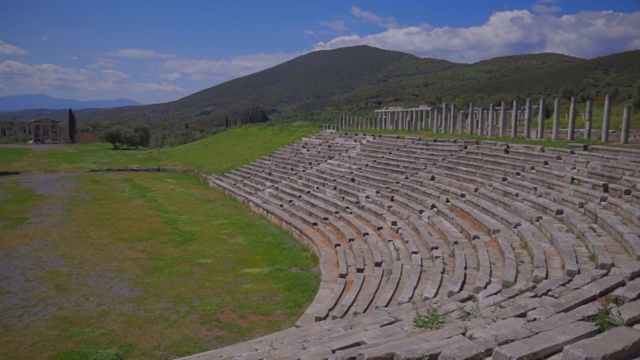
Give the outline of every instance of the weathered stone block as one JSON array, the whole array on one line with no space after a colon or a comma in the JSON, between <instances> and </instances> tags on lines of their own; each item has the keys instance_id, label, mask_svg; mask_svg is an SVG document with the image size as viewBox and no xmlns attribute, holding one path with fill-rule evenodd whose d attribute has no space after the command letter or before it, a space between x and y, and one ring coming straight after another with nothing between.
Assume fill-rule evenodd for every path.
<instances>
[{"instance_id":1,"label":"weathered stone block","mask_svg":"<svg viewBox=\"0 0 640 360\"><path fill-rule=\"evenodd\" d=\"M594 292L598 298L599 297L608 293L621 286L624 285L624 280L622 277L615 275L611 275L595 281L583 287L583 290Z\"/></svg>"},{"instance_id":2,"label":"weathered stone block","mask_svg":"<svg viewBox=\"0 0 640 360\"><path fill-rule=\"evenodd\" d=\"M640 322L640 300L638 300L622 305L619 309L620 315L625 323L623 324L630 326Z\"/></svg>"},{"instance_id":3,"label":"weathered stone block","mask_svg":"<svg viewBox=\"0 0 640 360\"><path fill-rule=\"evenodd\" d=\"M618 327L591 338L582 340L578 342L565 347L562 354L565 360L624 360L640 354L640 332L628 327Z\"/></svg>"},{"instance_id":4,"label":"weathered stone block","mask_svg":"<svg viewBox=\"0 0 640 360\"><path fill-rule=\"evenodd\" d=\"M451 345L443 349L438 359L441 360L458 360L462 359L469 360L480 360L490 355L493 349L496 345L496 343L490 339L483 339L475 341L461 341L460 343Z\"/></svg>"},{"instance_id":5,"label":"weathered stone block","mask_svg":"<svg viewBox=\"0 0 640 360\"><path fill-rule=\"evenodd\" d=\"M493 353L493 360L520 360L546 357L561 351L564 346L594 335L598 332L598 328L593 324L585 322L574 322L546 332L540 333L534 336L527 338L496 348Z\"/></svg>"},{"instance_id":6,"label":"weathered stone block","mask_svg":"<svg viewBox=\"0 0 640 360\"><path fill-rule=\"evenodd\" d=\"M630 281L623 287L617 289L613 292L613 296L623 298L625 302L633 301L640 298L640 279L635 279Z\"/></svg>"}]
</instances>

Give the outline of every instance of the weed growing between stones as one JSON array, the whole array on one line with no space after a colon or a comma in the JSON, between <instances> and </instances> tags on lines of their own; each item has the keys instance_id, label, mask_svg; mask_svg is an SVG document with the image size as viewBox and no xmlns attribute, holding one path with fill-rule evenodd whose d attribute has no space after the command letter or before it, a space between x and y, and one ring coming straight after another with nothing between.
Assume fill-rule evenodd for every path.
<instances>
[{"instance_id":1,"label":"weed growing between stones","mask_svg":"<svg viewBox=\"0 0 640 360\"><path fill-rule=\"evenodd\" d=\"M618 326L618 320L609 307L607 303L600 307L600 308L592 321L599 329L602 332L604 332Z\"/></svg>"},{"instance_id":2,"label":"weed growing between stones","mask_svg":"<svg viewBox=\"0 0 640 360\"><path fill-rule=\"evenodd\" d=\"M458 316L458 320L465 322L475 318L477 317L477 313L474 312L476 311L469 311L462 309L459 314Z\"/></svg>"},{"instance_id":3,"label":"weed growing between stones","mask_svg":"<svg viewBox=\"0 0 640 360\"><path fill-rule=\"evenodd\" d=\"M503 281L503 288L507 289L512 288L515 284L513 282L507 281Z\"/></svg>"},{"instance_id":4,"label":"weed growing between stones","mask_svg":"<svg viewBox=\"0 0 640 360\"><path fill-rule=\"evenodd\" d=\"M419 314L414 318L413 323L416 328L423 329L438 329L444 322L442 315L436 310L431 310L427 315L423 315Z\"/></svg>"}]
</instances>

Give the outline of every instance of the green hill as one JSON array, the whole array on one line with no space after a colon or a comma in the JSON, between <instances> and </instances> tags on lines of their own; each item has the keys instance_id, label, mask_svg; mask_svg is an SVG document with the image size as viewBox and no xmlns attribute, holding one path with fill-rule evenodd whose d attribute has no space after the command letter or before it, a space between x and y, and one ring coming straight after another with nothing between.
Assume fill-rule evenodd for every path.
<instances>
[{"instance_id":1,"label":"green hill","mask_svg":"<svg viewBox=\"0 0 640 360\"><path fill-rule=\"evenodd\" d=\"M82 123L101 121L116 122L143 121L152 124L157 145L170 145L197 139L224 129L225 119L233 123L239 120L248 109L257 108L264 110L271 119L280 121L305 120L318 123L334 120L339 112L371 116L374 109L384 106L413 106L426 103L454 102L462 104L472 101L480 105L527 97L559 97L577 96L581 99L597 99L605 94L612 94L618 102L631 99L634 84L640 77L640 50L630 51L588 60L562 55L549 53L506 56L471 64L460 64L365 46L357 46L332 50L312 52L265 70L209 88L172 102L151 105L110 109L89 109L76 111L76 116ZM44 115L66 120L65 111L33 110L0 114L0 119L24 120Z\"/></svg>"}]
</instances>

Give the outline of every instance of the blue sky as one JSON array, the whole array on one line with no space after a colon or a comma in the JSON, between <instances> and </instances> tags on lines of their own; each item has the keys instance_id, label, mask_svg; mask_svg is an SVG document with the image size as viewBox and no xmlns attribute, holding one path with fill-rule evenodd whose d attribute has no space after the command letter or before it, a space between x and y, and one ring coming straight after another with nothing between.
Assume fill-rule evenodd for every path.
<instances>
[{"instance_id":1,"label":"blue sky","mask_svg":"<svg viewBox=\"0 0 640 360\"><path fill-rule=\"evenodd\" d=\"M640 0L595 1L591 0L413 0L409 1L281 0L190 1L184 0L1 0L0 5L0 96L43 93L56 97L84 100L111 99L125 97L144 103L158 103L177 99L229 80L268 68L308 52L363 44L458 62L475 62L499 56L523 53L554 52L586 58L640 48Z\"/></svg>"}]
</instances>

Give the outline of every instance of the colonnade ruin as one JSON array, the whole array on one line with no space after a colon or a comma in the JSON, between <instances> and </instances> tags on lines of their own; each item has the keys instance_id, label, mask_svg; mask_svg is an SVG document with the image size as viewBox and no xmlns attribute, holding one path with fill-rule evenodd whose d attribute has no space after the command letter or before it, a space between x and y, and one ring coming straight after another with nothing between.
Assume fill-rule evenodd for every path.
<instances>
[{"instance_id":1,"label":"colonnade ruin","mask_svg":"<svg viewBox=\"0 0 640 360\"><path fill-rule=\"evenodd\" d=\"M360 117L341 114L337 124L337 129L368 130L398 130L414 132L425 130L429 130L436 134L475 135L490 137L520 137L539 140L544 139L574 141L577 137L589 140L598 140L604 143L617 142L624 144L640 142L638 133L630 134L630 128L632 109L630 105L626 105L623 110L621 132L611 131L612 109L612 98L607 95L604 101L604 113L602 119L595 119L593 115L593 100L587 100L580 109L575 97L570 98L569 112L561 114L561 98L553 98L552 129L544 127L547 120L545 110L547 101L543 98L535 102L528 98L524 103L502 101L500 104L481 107L472 104L462 107L451 104L444 103L439 106L433 105L422 105L416 108L388 107L376 110L373 118ZM575 126L579 117L585 125L581 130ZM569 125L565 128L560 127L562 117ZM600 121L598 129L594 129L594 121ZM532 129L532 122L537 119L537 126Z\"/></svg>"}]
</instances>

